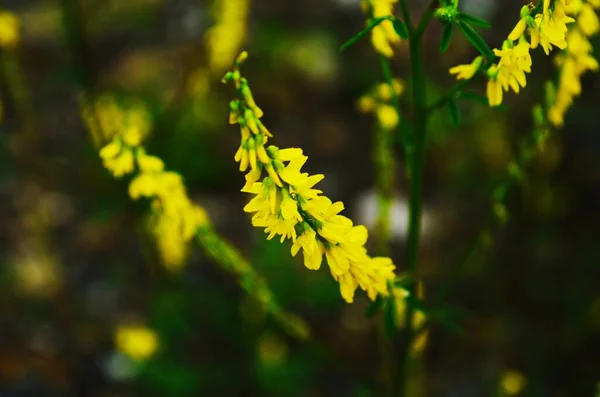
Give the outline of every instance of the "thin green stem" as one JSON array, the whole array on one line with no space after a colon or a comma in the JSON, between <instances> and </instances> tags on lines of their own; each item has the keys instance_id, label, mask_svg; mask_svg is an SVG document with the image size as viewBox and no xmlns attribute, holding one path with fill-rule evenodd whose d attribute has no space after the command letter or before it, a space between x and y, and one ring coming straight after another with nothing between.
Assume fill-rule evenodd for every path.
<instances>
[{"instance_id":1,"label":"thin green stem","mask_svg":"<svg viewBox=\"0 0 600 397\"><path fill-rule=\"evenodd\" d=\"M408 232L406 242L406 271L408 279L415 280L416 276L419 246L421 231L423 167L424 169L427 126L428 119L425 72L423 66L422 43L423 36L435 9L438 0L431 1L423 16L415 29L412 24L409 11L405 1L400 1L406 24L409 28L409 50L412 78L412 112L414 153L408 160L408 167L410 183ZM402 397L407 395L410 358L411 347L416 335L414 327L414 316L415 308L410 298L406 307L404 323L405 328L402 339L398 346L399 354L397 389ZM416 293L416 283L412 282L406 287L411 297Z\"/></svg>"}]
</instances>

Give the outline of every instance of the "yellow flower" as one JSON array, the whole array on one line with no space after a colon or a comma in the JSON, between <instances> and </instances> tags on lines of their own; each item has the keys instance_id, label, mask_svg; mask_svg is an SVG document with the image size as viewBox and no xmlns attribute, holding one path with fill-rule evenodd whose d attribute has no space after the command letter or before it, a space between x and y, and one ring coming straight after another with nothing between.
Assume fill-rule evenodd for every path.
<instances>
[{"instance_id":1,"label":"yellow flower","mask_svg":"<svg viewBox=\"0 0 600 397\"><path fill-rule=\"evenodd\" d=\"M385 129L389 130L393 129L397 126L399 122L399 118L398 114L396 110L393 106L389 105L382 105L377 108L377 115L380 125Z\"/></svg>"},{"instance_id":2,"label":"yellow flower","mask_svg":"<svg viewBox=\"0 0 600 397\"><path fill-rule=\"evenodd\" d=\"M566 15L564 2L558 1L554 2L554 9L550 11L549 2L545 1L543 13L535 15L535 22L534 27L529 30L531 37L531 48L535 48L541 44L547 56L551 50L553 45L561 49L565 49L567 45L566 40L566 34L568 30L567 24L574 22L574 19Z\"/></svg>"},{"instance_id":3,"label":"yellow flower","mask_svg":"<svg viewBox=\"0 0 600 397\"><path fill-rule=\"evenodd\" d=\"M19 42L19 28L20 23L18 17L13 13L5 11L0 11L0 48L11 48L16 46Z\"/></svg>"},{"instance_id":4,"label":"yellow flower","mask_svg":"<svg viewBox=\"0 0 600 397\"><path fill-rule=\"evenodd\" d=\"M500 61L488 69L487 74L489 79L487 87L487 95L490 106L496 106L501 104L503 95L502 90L507 92L510 87L517 94L521 88L526 86L526 78L525 73L531 72L531 57L529 53L530 44L522 37L517 45L513 46L512 42L506 40L502 50L494 49L494 53L500 57Z\"/></svg>"},{"instance_id":5,"label":"yellow flower","mask_svg":"<svg viewBox=\"0 0 600 397\"><path fill-rule=\"evenodd\" d=\"M115 336L116 347L123 353L135 360L145 360L151 357L157 350L159 346L159 339L155 332L148 328L141 326L119 326L116 331Z\"/></svg>"},{"instance_id":6,"label":"yellow flower","mask_svg":"<svg viewBox=\"0 0 600 397\"><path fill-rule=\"evenodd\" d=\"M392 23L389 19L381 22L371 30L371 41L374 48L380 54L390 58L394 55L392 45L400 43L401 39L395 31ZM368 13L370 12L370 17L374 19L393 15L392 14L393 8L397 0L362 0L363 10ZM367 24L371 22L371 19L368 19Z\"/></svg>"},{"instance_id":7,"label":"yellow flower","mask_svg":"<svg viewBox=\"0 0 600 397\"><path fill-rule=\"evenodd\" d=\"M450 69L449 72L451 74L456 74L458 80L467 80L472 78L479 69L483 60L483 57L479 56L474 59L474 61L470 64L459 65Z\"/></svg>"}]
</instances>

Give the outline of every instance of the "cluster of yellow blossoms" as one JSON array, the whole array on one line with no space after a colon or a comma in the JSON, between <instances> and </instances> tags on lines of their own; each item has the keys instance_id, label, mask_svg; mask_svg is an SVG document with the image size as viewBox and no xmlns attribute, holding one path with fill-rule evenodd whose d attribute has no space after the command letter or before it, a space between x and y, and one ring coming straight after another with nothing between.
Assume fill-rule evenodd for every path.
<instances>
[{"instance_id":1,"label":"cluster of yellow blossoms","mask_svg":"<svg viewBox=\"0 0 600 397\"><path fill-rule=\"evenodd\" d=\"M370 92L360 97L357 102L358 110L363 113L369 113L374 112L381 127L387 130L391 130L397 127L399 120L399 116L395 107L390 104L394 93L396 96L400 96L404 90L404 86L398 78L392 80L392 89L388 83L380 83Z\"/></svg>"},{"instance_id":2,"label":"cluster of yellow blossoms","mask_svg":"<svg viewBox=\"0 0 600 397\"><path fill-rule=\"evenodd\" d=\"M372 45L378 53L387 57L391 58L394 54L392 46L400 43L401 39L399 35L395 31L392 22L389 20L384 20L371 30L371 37ZM364 13L368 15L367 24L368 24L374 19L393 15L392 11L397 0L361 0L361 7Z\"/></svg>"},{"instance_id":3,"label":"cluster of yellow blossoms","mask_svg":"<svg viewBox=\"0 0 600 397\"><path fill-rule=\"evenodd\" d=\"M121 106L111 97L105 96L98 99L93 107L84 110L84 117L93 135L111 141L100 150L100 155L106 168L117 178L127 175L135 174L129 186L129 194L132 199L148 198L152 201L153 212L151 226L162 259L167 269L178 269L185 260L187 243L195 235L197 228L208 222L205 211L191 202L188 197L181 176L174 172L166 171L160 158L147 154L141 144L150 129L150 117L143 104L131 102Z\"/></svg>"},{"instance_id":4,"label":"cluster of yellow blossoms","mask_svg":"<svg viewBox=\"0 0 600 397\"><path fill-rule=\"evenodd\" d=\"M571 0L567 8L567 13L575 18L576 23L566 36L567 50L558 55L555 59L559 73L558 87L548 111L548 120L555 126L559 127L563 125L564 115L573 102L574 98L581 93L581 85L580 81L582 74L589 70L599 70L598 61L592 56L593 48L588 38L600 32L600 22L594 9L600 8L600 0Z\"/></svg>"},{"instance_id":5,"label":"cluster of yellow blossoms","mask_svg":"<svg viewBox=\"0 0 600 397\"><path fill-rule=\"evenodd\" d=\"M345 208L342 202L333 202L314 187L324 176L305 173L300 170L308 159L299 148L280 149L274 146L265 147L266 142L272 135L261 121L263 113L254 100L246 79L241 76L239 67L248 55L244 52L236 59L234 69L225 75L223 82L233 81L240 97L230 103L230 124L239 124L241 132L241 143L234 160L240 163L240 171L250 170L246 176L246 183L242 191L255 195L244 208L245 212L254 213L251 224L265 229L269 239L279 234L282 242L286 239L292 239L291 255L295 256L302 248L305 266L312 270L319 270L324 254L334 280L339 282L342 297L349 303L353 301L355 290L360 286L372 300L379 294L388 295L388 282L394 279L394 265L389 258L368 256L365 246L369 234L363 225L354 225L351 220L339 213ZM261 180L263 169L268 174Z\"/></svg>"},{"instance_id":6,"label":"cluster of yellow blossoms","mask_svg":"<svg viewBox=\"0 0 600 397\"><path fill-rule=\"evenodd\" d=\"M205 39L208 47L209 67L212 71L220 73L227 69L238 52L240 46L244 39L246 28L249 9L249 0L214 0L213 7L213 12L216 22L206 33Z\"/></svg>"},{"instance_id":7,"label":"cluster of yellow blossoms","mask_svg":"<svg viewBox=\"0 0 600 397\"><path fill-rule=\"evenodd\" d=\"M561 50L567 48L567 25L575 21L568 15L567 4L574 0L543 0L542 7L524 6L521 10L520 19L503 44L501 49L494 49L494 54L501 58L498 62L488 67L486 73L488 78L487 95L490 106L497 106L502 103L503 93L511 89L517 94L526 84L526 73L530 73L532 63L529 51L536 48L540 45L548 56L554 45ZM483 57L478 57L470 64L457 66L450 69L450 74L456 74L458 79L471 79L480 69L484 61Z\"/></svg>"}]
</instances>

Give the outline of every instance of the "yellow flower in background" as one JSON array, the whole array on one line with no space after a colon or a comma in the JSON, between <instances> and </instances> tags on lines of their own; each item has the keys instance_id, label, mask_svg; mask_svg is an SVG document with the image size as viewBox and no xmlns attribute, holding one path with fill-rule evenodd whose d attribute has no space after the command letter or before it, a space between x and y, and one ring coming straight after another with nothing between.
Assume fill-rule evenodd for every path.
<instances>
[{"instance_id":1,"label":"yellow flower in background","mask_svg":"<svg viewBox=\"0 0 600 397\"><path fill-rule=\"evenodd\" d=\"M574 16L576 22L566 36L567 50L555 58L559 74L558 83L547 114L549 120L554 126L561 127L564 122L564 116L576 97L581 93L581 76L587 71L595 71L599 69L598 61L593 56L593 47L589 40L590 36L597 34L600 29L600 24L594 9L600 8L600 1L596 0L592 1L572 0L567 9L570 14Z\"/></svg>"},{"instance_id":2,"label":"yellow flower in background","mask_svg":"<svg viewBox=\"0 0 600 397\"><path fill-rule=\"evenodd\" d=\"M568 33L568 25L575 22L574 15L578 14L578 26L588 35L600 30L600 23L592 7L599 7L600 1L596 0L588 2L581 0L544 0L541 11L534 15L530 15L531 11L535 9L527 5L522 7L519 20L504 42L501 50L494 48L494 54L501 58L498 62L489 66L485 72L488 78L487 95L490 106L497 106L502 103L503 93L511 89L517 94L526 84L526 78L525 73L530 73L532 64L529 50L534 49L541 45L547 56L554 47L565 50L569 46ZM481 64L476 59L473 63L456 66L450 69L450 73L456 75L458 80L471 78L478 71Z\"/></svg>"},{"instance_id":3,"label":"yellow flower in background","mask_svg":"<svg viewBox=\"0 0 600 397\"><path fill-rule=\"evenodd\" d=\"M0 11L0 48L12 48L17 46L20 40L19 34L20 24L19 19L14 13L6 11Z\"/></svg>"},{"instance_id":4,"label":"yellow flower in background","mask_svg":"<svg viewBox=\"0 0 600 397\"><path fill-rule=\"evenodd\" d=\"M138 361L146 360L156 353L159 347L159 338L153 330L142 326L127 326L123 325L118 327L115 333L115 343L118 350L132 359Z\"/></svg>"},{"instance_id":5,"label":"yellow flower in background","mask_svg":"<svg viewBox=\"0 0 600 397\"><path fill-rule=\"evenodd\" d=\"M525 387L527 383L526 379L519 371L511 370L504 373L500 381L500 392L502 396L515 396L519 394Z\"/></svg>"},{"instance_id":6,"label":"yellow flower in background","mask_svg":"<svg viewBox=\"0 0 600 397\"><path fill-rule=\"evenodd\" d=\"M373 46L377 52L389 58L391 58L394 54L393 48L392 46L400 43L401 39L395 31L392 23L389 19L381 22L371 30L371 41ZM370 16L366 23L369 24L372 19L389 16L393 16L393 8L397 0L361 0L362 10Z\"/></svg>"},{"instance_id":7,"label":"yellow flower in background","mask_svg":"<svg viewBox=\"0 0 600 397\"><path fill-rule=\"evenodd\" d=\"M405 316L407 304L406 299L408 295L408 292L402 288L395 286L394 285L393 294L396 306L396 322L399 328L401 329L405 328ZM428 339L428 331L425 331L418 335L417 334L412 346L412 354L420 354L426 347ZM416 309L413 316L413 329L419 330L425 323L426 319L425 314L420 310ZM424 287L422 282L419 282L417 286L417 296L420 300L424 300Z\"/></svg>"},{"instance_id":8,"label":"yellow flower in background","mask_svg":"<svg viewBox=\"0 0 600 397\"><path fill-rule=\"evenodd\" d=\"M393 94L400 96L404 90L404 86L400 79L393 79L391 85L386 83L379 83L366 94L360 97L357 102L357 107L360 112L367 113L374 112L381 127L386 130L391 130L397 127L400 120L400 116L395 107L390 104Z\"/></svg>"},{"instance_id":9,"label":"yellow flower in background","mask_svg":"<svg viewBox=\"0 0 600 397\"><path fill-rule=\"evenodd\" d=\"M322 174L312 175L301 171L308 158L300 148L279 149L275 146L264 147L267 140L273 136L260 120L263 114L253 99L247 80L241 76L239 69L241 62L246 59L247 53L243 52L236 60L234 70L226 73L223 82L233 81L240 97L230 103L230 122L239 124L241 135L240 147L234 157L235 161L240 163L240 171L249 170L242 191L254 195L243 210L252 214L252 225L263 228L269 239L279 235L281 242L287 239L292 240L291 254L295 256L302 249L305 267L311 270L319 269L325 256L331 274L340 285L340 293L347 303L353 302L355 291L359 287L366 292L370 299L375 299L377 294L388 295L387 282L394 279L395 267L389 258L373 258L368 255L365 246L369 234L363 225L354 225L350 219L340 214L344 208L343 202L333 202L314 186L324 178ZM400 90L402 85L398 83L392 88Z\"/></svg>"},{"instance_id":10,"label":"yellow flower in background","mask_svg":"<svg viewBox=\"0 0 600 397\"><path fill-rule=\"evenodd\" d=\"M208 29L206 33L205 38L208 49L209 66L210 70L216 73L220 73L229 67L238 52L246 33L246 28L249 9L249 4L248 0L214 0L213 7L213 14L216 21L215 25Z\"/></svg>"},{"instance_id":11,"label":"yellow flower in background","mask_svg":"<svg viewBox=\"0 0 600 397\"><path fill-rule=\"evenodd\" d=\"M151 200L153 212L150 221L150 228L154 236L159 253L163 263L168 270L179 270L187 257L187 244L195 235L198 228L208 223L208 218L204 210L189 199L181 175L164 169L164 164L160 158L148 154L141 145L151 128L150 116L143 104L133 101L120 104L110 96L101 96L91 108L84 110L84 116L90 128L100 128L100 136L110 138L110 142L100 149L100 155L106 168L117 178L126 175L134 175L129 185L129 194L132 199L146 198Z\"/></svg>"}]
</instances>

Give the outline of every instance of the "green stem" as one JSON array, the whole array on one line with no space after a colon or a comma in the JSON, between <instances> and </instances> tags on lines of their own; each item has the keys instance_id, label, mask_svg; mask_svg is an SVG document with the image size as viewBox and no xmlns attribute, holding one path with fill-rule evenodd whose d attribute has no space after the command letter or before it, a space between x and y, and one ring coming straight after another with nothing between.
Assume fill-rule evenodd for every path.
<instances>
[{"instance_id":1,"label":"green stem","mask_svg":"<svg viewBox=\"0 0 600 397\"><path fill-rule=\"evenodd\" d=\"M406 242L406 270L407 276L411 280L415 280L421 229L422 207L422 187L423 171L425 159L426 133L428 118L425 78L422 55L422 38L434 11L437 0L431 2L416 29L413 27L405 0L400 1L406 24L409 29L409 50L412 78L412 109L414 153L408 160L410 184L408 232ZM409 370L411 347L416 335L413 322L415 309L412 300L408 299L404 322L405 327L401 343L398 343L399 353L397 388L401 396L406 396L408 387L407 382ZM412 281L407 288L410 296L414 296L416 292L416 283Z\"/></svg>"}]
</instances>

